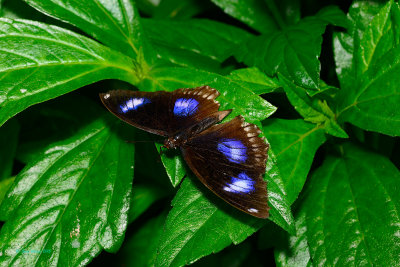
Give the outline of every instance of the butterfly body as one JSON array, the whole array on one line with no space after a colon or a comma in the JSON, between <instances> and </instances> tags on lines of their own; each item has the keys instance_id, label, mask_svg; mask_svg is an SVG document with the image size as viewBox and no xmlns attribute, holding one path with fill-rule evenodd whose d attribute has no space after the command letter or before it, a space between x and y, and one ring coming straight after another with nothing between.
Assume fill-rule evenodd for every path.
<instances>
[{"instance_id":1,"label":"butterfly body","mask_svg":"<svg viewBox=\"0 0 400 267\"><path fill-rule=\"evenodd\" d=\"M220 197L233 206L256 217L263 218L268 217L267 193L266 184L262 177L265 172L268 146L262 138L258 136L261 132L256 125L245 122L242 116L238 116L228 122L217 124L232 112L229 110L219 111L219 103L214 99L220 95L218 91L208 86L203 86L192 89L179 89L172 92L138 92L123 90L111 91L105 94L100 94L102 102L111 112L124 121L140 129L166 137L163 147L170 148L180 148L184 158L190 168L203 184Z\"/></svg>"},{"instance_id":2,"label":"butterfly body","mask_svg":"<svg viewBox=\"0 0 400 267\"><path fill-rule=\"evenodd\" d=\"M172 148L182 147L193 137L207 129L222 120L231 113L231 110L227 110L225 111L217 112L211 116L204 119L198 123L191 126L184 130L173 135L164 140L164 145L167 149Z\"/></svg>"}]
</instances>

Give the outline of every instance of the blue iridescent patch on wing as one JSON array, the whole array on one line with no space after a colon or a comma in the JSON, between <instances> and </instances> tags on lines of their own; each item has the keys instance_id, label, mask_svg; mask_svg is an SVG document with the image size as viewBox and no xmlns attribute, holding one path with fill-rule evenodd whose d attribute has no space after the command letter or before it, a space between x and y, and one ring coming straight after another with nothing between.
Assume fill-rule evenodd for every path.
<instances>
[{"instance_id":1,"label":"blue iridescent patch on wing","mask_svg":"<svg viewBox=\"0 0 400 267\"><path fill-rule=\"evenodd\" d=\"M234 193L249 193L255 190L255 181L248 176L245 172L241 172L237 177L231 177L231 181L223 188L226 191Z\"/></svg>"},{"instance_id":2,"label":"blue iridescent patch on wing","mask_svg":"<svg viewBox=\"0 0 400 267\"><path fill-rule=\"evenodd\" d=\"M192 98L178 98L175 103L173 112L174 114L175 115L179 117L185 117L190 116L196 113L199 103L196 99Z\"/></svg>"},{"instance_id":3,"label":"blue iridescent patch on wing","mask_svg":"<svg viewBox=\"0 0 400 267\"><path fill-rule=\"evenodd\" d=\"M231 162L241 164L239 163L244 163L247 159L247 153L246 155L247 150L246 146L239 140L233 139L222 139L218 145L217 147L218 151L219 151L224 154L227 159Z\"/></svg>"},{"instance_id":4,"label":"blue iridescent patch on wing","mask_svg":"<svg viewBox=\"0 0 400 267\"><path fill-rule=\"evenodd\" d=\"M129 98L124 104L120 105L121 112L125 113L131 110L135 110L141 106L143 105L152 102L147 98Z\"/></svg>"}]
</instances>

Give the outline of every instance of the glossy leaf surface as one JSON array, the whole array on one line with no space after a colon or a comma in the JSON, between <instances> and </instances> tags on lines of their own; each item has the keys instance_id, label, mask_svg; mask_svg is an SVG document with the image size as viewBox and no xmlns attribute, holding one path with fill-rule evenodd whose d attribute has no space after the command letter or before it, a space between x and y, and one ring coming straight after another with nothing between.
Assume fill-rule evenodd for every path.
<instances>
[{"instance_id":1,"label":"glossy leaf surface","mask_svg":"<svg viewBox=\"0 0 400 267\"><path fill-rule=\"evenodd\" d=\"M276 91L277 89L281 87L279 83L276 78L271 78L266 75L258 69L254 67L250 68L245 68L236 70L231 72L231 73L228 77L234 80L239 83L243 83L244 88L251 85L252 89L254 93L259 95Z\"/></svg>"},{"instance_id":2,"label":"glossy leaf surface","mask_svg":"<svg viewBox=\"0 0 400 267\"><path fill-rule=\"evenodd\" d=\"M387 158L369 151L364 150L349 144L341 146L342 156L330 156L318 170L312 175L309 193L305 201L307 237L313 262L317 265L377 265L394 266L399 265L400 241L398 235L400 228L400 220L398 214L400 203L399 190L400 172Z\"/></svg>"},{"instance_id":3,"label":"glossy leaf surface","mask_svg":"<svg viewBox=\"0 0 400 267\"><path fill-rule=\"evenodd\" d=\"M235 57L239 60L250 66L255 66L266 72L267 75L272 77L278 72L291 80L293 80L295 84L303 86L312 91L317 90L320 84L320 63L317 58L320 54L322 41L322 35L327 24L346 26L346 20L344 14L336 7L327 7L314 16L302 19L298 24L288 27L281 31L253 37L237 47Z\"/></svg>"},{"instance_id":4,"label":"glossy leaf surface","mask_svg":"<svg viewBox=\"0 0 400 267\"><path fill-rule=\"evenodd\" d=\"M110 251L116 251L121 244L127 224L133 174L132 164L134 155L132 145L126 143L119 138L122 132L118 132L119 123L111 126L102 120L97 120L70 138L50 146L36 161L29 164L16 178L0 208L2 219L8 219L0 233L0 251L2 251L1 263L7 265L11 264L26 265L35 262L37 266L45 264L74 265L85 264L103 249Z\"/></svg>"},{"instance_id":5,"label":"glossy leaf surface","mask_svg":"<svg viewBox=\"0 0 400 267\"><path fill-rule=\"evenodd\" d=\"M35 22L18 20L0 19L0 61L4 62L0 65L0 80L2 85L0 91L0 125L13 116L31 105L51 99L69 92L85 85L108 78L120 79L133 82L137 79L132 69L132 61L127 57L85 37L57 27Z\"/></svg>"},{"instance_id":6,"label":"glossy leaf surface","mask_svg":"<svg viewBox=\"0 0 400 267\"><path fill-rule=\"evenodd\" d=\"M144 43L141 26L139 20L138 13L132 1L124 0L87 0L83 1L75 0L68 1L60 0L25 0L28 4L44 13L72 24L78 27L101 42L114 49L132 57L137 60L142 56L142 51Z\"/></svg>"},{"instance_id":7,"label":"glossy leaf surface","mask_svg":"<svg viewBox=\"0 0 400 267\"><path fill-rule=\"evenodd\" d=\"M348 34L337 35L335 45L336 59L339 60L346 55L348 59L345 63L338 63L341 82L344 88L337 97L338 105L338 120L349 122L365 130L374 131L394 136L400 135L400 90L398 85L399 81L400 61L400 41L398 35L398 28L400 24L400 9L398 3L390 1L371 18L370 13L376 12L376 7L369 7L363 4L355 3L349 16L353 19L352 31Z\"/></svg>"},{"instance_id":8,"label":"glossy leaf surface","mask_svg":"<svg viewBox=\"0 0 400 267\"><path fill-rule=\"evenodd\" d=\"M224 12L240 20L260 32L266 32L276 30L277 26L271 15L271 11L269 9L267 4L263 1L251 0L245 1L223 0L212 0L213 4L214 3L224 10Z\"/></svg>"},{"instance_id":9,"label":"glossy leaf surface","mask_svg":"<svg viewBox=\"0 0 400 267\"><path fill-rule=\"evenodd\" d=\"M142 22L144 31L149 37L149 39L157 52L158 57L179 65L212 70L218 70L220 63L233 54L234 47L248 38L250 34L236 27L210 20L202 19L194 19L183 22L179 21L152 19L143 19Z\"/></svg>"},{"instance_id":10,"label":"glossy leaf surface","mask_svg":"<svg viewBox=\"0 0 400 267\"><path fill-rule=\"evenodd\" d=\"M310 123L307 123L302 120L292 120L272 119L263 124L263 130L276 154L276 159L283 182L287 192L288 200L291 205L294 202L301 191L305 182L317 149L326 140L323 129Z\"/></svg>"}]
</instances>

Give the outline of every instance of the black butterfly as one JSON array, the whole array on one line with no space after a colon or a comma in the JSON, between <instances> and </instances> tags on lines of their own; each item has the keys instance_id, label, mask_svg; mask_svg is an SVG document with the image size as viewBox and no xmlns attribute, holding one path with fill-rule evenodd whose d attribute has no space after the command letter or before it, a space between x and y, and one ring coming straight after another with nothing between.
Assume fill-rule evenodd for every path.
<instances>
[{"instance_id":1,"label":"black butterfly","mask_svg":"<svg viewBox=\"0 0 400 267\"><path fill-rule=\"evenodd\" d=\"M256 125L245 122L242 116L238 116L226 123L217 124L230 114L231 110L218 111L220 104L214 99L221 94L216 90L206 85L192 89L179 89L172 92L159 91L155 92L143 92L124 90L116 90L100 95L102 102L111 112L124 121L136 127L155 134L167 137L164 143L165 148L180 148L186 162L203 184L224 200L233 206L256 217L263 218L268 217L267 193L266 184L262 178L265 171L269 145L262 138L258 137L261 132Z\"/></svg>"}]
</instances>

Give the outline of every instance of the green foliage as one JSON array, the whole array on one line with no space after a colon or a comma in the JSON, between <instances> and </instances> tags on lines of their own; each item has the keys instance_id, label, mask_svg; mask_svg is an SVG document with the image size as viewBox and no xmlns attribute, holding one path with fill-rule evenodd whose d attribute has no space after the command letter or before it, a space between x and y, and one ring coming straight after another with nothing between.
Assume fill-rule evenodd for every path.
<instances>
[{"instance_id":1,"label":"green foliage","mask_svg":"<svg viewBox=\"0 0 400 267\"><path fill-rule=\"evenodd\" d=\"M45 0L0 0L0 194L0 260L0 266L74 266L105 261L130 266L183 266L194 262L198 265L264 266L275 262L277 266L349 265L400 266L399 214L400 165L400 5L396 2L355 1L349 6L324 6L316 0L300 6L300 0L255 0L247 1L215 0L107 1ZM98 98L98 93L121 87L146 91L171 90L209 85L219 90L221 109L234 109L228 120L238 115L259 126L270 145L266 171L270 216L267 220L258 219L232 208L202 185L186 165L180 153L172 151L159 156L154 147L128 141L151 140L159 150L161 141L121 122L103 108Z\"/></svg>"}]
</instances>

